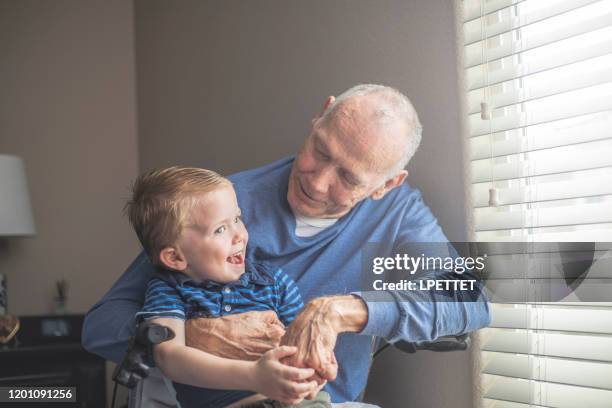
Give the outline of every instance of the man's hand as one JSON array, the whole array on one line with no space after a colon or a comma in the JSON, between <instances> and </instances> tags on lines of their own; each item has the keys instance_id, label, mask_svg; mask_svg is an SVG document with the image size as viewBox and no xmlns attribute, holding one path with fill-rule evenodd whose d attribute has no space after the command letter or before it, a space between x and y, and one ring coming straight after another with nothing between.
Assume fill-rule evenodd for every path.
<instances>
[{"instance_id":1,"label":"man's hand","mask_svg":"<svg viewBox=\"0 0 612 408\"><path fill-rule=\"evenodd\" d=\"M237 314L214 318L200 318L187 320L185 325L186 345L190 346L220 357L253 361L258 359L269 350L278 347L285 330L283 324L279 321L275 311L253 311Z\"/></svg>"},{"instance_id":2,"label":"man's hand","mask_svg":"<svg viewBox=\"0 0 612 408\"><path fill-rule=\"evenodd\" d=\"M335 346L338 332L331 322L331 298L318 298L309 302L292 323L282 339L281 344L297 347L297 353L287 359L285 363L298 367L307 367L314 368L320 380L334 380L337 374L337 364L333 350Z\"/></svg>"},{"instance_id":3,"label":"man's hand","mask_svg":"<svg viewBox=\"0 0 612 408\"><path fill-rule=\"evenodd\" d=\"M309 302L289 327L280 344L298 347L297 353L287 359L285 363L299 367L307 367L314 368L317 373L316 379L321 386L325 380L332 380L336 378L338 366L333 350L335 346L338 334L344 332L360 332L367 322L367 308L362 300L352 295L347 296L325 297L315 299Z\"/></svg>"}]
</instances>

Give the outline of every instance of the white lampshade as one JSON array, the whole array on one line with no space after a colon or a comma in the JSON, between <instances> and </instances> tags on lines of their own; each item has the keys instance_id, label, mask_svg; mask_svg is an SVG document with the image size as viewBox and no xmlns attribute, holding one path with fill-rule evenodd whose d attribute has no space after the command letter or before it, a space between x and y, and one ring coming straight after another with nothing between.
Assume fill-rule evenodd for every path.
<instances>
[{"instance_id":1,"label":"white lampshade","mask_svg":"<svg viewBox=\"0 0 612 408\"><path fill-rule=\"evenodd\" d=\"M33 218L28 190L24 165L22 159L18 157L9 155L0 155L0 236L21 236L34 235L36 232Z\"/></svg>"}]
</instances>

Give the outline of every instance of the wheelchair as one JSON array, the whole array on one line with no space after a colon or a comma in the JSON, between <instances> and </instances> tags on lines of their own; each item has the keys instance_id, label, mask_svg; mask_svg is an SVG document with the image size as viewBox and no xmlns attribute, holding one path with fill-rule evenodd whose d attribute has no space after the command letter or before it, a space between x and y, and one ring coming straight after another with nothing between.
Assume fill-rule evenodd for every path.
<instances>
[{"instance_id":1,"label":"wheelchair","mask_svg":"<svg viewBox=\"0 0 612 408\"><path fill-rule=\"evenodd\" d=\"M168 380L162 376L160 372L153 367L152 354L151 350L154 345L173 338L174 334L169 328L144 322L137 327L136 334L132 337L126 356L113 372L114 387L111 407L115 408L116 389L118 383L129 389L128 408L176 408L176 397L170 392L173 388ZM472 343L468 333L462 335L441 337L433 341L417 342L398 341L392 344L388 343L381 346L382 339L374 339L372 359L374 359L391 345L403 352L411 354L421 351L447 352L467 350Z\"/></svg>"}]
</instances>

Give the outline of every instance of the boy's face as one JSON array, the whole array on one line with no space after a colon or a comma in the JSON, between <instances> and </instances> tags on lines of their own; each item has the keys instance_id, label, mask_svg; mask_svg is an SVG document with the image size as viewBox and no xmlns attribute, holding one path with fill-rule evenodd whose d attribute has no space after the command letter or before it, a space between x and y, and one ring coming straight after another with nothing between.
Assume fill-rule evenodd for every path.
<instances>
[{"instance_id":1,"label":"boy's face","mask_svg":"<svg viewBox=\"0 0 612 408\"><path fill-rule=\"evenodd\" d=\"M238 280L245 270L245 256L248 239L248 233L240 217L241 213L234 190L230 185L202 195L190 213L177 244L187 263L187 267L182 272L197 280L210 280L220 283L226 283Z\"/></svg>"}]
</instances>

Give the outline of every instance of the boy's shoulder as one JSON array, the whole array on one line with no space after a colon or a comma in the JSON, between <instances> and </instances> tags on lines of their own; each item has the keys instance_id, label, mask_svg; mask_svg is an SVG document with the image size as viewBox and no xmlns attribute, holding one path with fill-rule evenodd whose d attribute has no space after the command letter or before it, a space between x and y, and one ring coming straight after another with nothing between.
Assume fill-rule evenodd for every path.
<instances>
[{"instance_id":1,"label":"boy's shoulder","mask_svg":"<svg viewBox=\"0 0 612 408\"><path fill-rule=\"evenodd\" d=\"M154 289L163 290L172 289L179 292L179 288L186 282L192 279L191 278L179 272L168 270L158 267L157 267L148 283L149 292Z\"/></svg>"},{"instance_id":2,"label":"boy's shoulder","mask_svg":"<svg viewBox=\"0 0 612 408\"><path fill-rule=\"evenodd\" d=\"M282 273L278 268L274 269L272 265L262 261L256 261L247 257L245 260L245 271L248 275L250 282L255 284L267 286L270 285L274 285L277 277L278 273Z\"/></svg>"}]
</instances>

